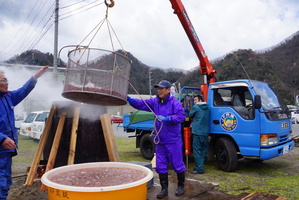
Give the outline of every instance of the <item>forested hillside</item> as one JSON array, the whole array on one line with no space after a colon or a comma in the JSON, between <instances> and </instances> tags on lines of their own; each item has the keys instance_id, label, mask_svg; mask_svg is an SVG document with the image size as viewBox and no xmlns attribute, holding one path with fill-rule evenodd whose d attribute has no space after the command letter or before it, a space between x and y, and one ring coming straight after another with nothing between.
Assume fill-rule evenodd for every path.
<instances>
[{"instance_id":1,"label":"forested hillside","mask_svg":"<svg viewBox=\"0 0 299 200\"><path fill-rule=\"evenodd\" d=\"M221 81L237 79L252 79L270 83L276 87L288 104L294 104L294 96L299 94L299 31L277 45L262 51L256 52L250 49L240 49L230 53L223 57L222 59L212 62L213 67L217 70L217 81ZM197 86L203 81L198 77L201 77L197 69L188 73L181 78L182 82L191 86Z\"/></svg>"},{"instance_id":2,"label":"forested hillside","mask_svg":"<svg viewBox=\"0 0 299 200\"><path fill-rule=\"evenodd\" d=\"M33 49L23 52L22 54L13 56L13 57L6 61L6 63L15 64L36 65L42 66L46 65L53 66L53 54L49 53L43 53L38 50ZM62 67L66 67L65 63L61 60L60 61L60 66Z\"/></svg>"},{"instance_id":3,"label":"forested hillside","mask_svg":"<svg viewBox=\"0 0 299 200\"><path fill-rule=\"evenodd\" d=\"M256 52L250 49L241 49L227 54L221 59L211 62L213 66L217 71L217 80L221 81L237 79L252 79L270 83L276 87L288 104L294 104L294 96L299 94L299 31L277 45L262 51ZM150 90L149 83L151 78L151 86L163 79L168 80L173 83L178 83L182 86L192 86L199 87L202 83L202 77L199 72L199 68L195 65L193 69L188 71L171 69L163 69L156 67L150 67L140 61L128 52L128 58L132 61L130 79L129 80L133 87L129 86L128 94L136 94L135 88L139 94L149 94ZM53 55L48 53L44 54L36 50L27 51L8 60L7 63L16 63L36 65L52 65ZM152 94L156 94L156 90L152 89Z\"/></svg>"}]
</instances>

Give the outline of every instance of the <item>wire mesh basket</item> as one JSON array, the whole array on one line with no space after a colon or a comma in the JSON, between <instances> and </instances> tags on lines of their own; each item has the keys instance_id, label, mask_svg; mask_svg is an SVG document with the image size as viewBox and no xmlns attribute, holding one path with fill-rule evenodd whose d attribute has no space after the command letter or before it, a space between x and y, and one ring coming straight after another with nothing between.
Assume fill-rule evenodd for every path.
<instances>
[{"instance_id":1,"label":"wire mesh basket","mask_svg":"<svg viewBox=\"0 0 299 200\"><path fill-rule=\"evenodd\" d=\"M131 65L131 61L125 56L120 53L107 50L92 48L77 48L69 52L68 57L68 64L66 72L66 77L62 96L68 99L84 103L103 105L125 105L128 87L128 83Z\"/></svg>"}]
</instances>

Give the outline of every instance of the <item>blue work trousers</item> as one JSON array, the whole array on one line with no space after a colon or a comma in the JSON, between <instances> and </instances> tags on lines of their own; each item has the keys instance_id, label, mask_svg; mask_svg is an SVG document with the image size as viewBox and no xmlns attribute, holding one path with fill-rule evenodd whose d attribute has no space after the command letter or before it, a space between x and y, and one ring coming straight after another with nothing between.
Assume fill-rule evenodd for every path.
<instances>
[{"instance_id":1,"label":"blue work trousers","mask_svg":"<svg viewBox=\"0 0 299 200\"><path fill-rule=\"evenodd\" d=\"M181 173L185 171L185 165L183 161L183 156L182 141L179 141L175 143L165 144L157 144L156 149L156 172L159 174L163 174L168 173L168 168L169 162L176 173Z\"/></svg>"},{"instance_id":2,"label":"blue work trousers","mask_svg":"<svg viewBox=\"0 0 299 200\"><path fill-rule=\"evenodd\" d=\"M8 196L8 192L12 184L12 169L11 171L12 165L12 155L9 151L8 153L0 153L0 200L6 200L7 196Z\"/></svg>"},{"instance_id":3,"label":"blue work trousers","mask_svg":"<svg viewBox=\"0 0 299 200\"><path fill-rule=\"evenodd\" d=\"M208 136L207 136L192 134L193 140L193 152L196 166L194 170L200 173L203 173L204 171L204 162L205 162L208 151L208 145L209 141L208 140Z\"/></svg>"}]
</instances>

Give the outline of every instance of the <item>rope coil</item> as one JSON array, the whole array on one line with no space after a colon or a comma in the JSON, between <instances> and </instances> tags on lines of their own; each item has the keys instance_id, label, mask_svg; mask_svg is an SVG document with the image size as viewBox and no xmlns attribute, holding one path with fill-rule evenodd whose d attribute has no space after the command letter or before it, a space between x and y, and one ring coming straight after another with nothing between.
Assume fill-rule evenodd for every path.
<instances>
[{"instance_id":1,"label":"rope coil","mask_svg":"<svg viewBox=\"0 0 299 200\"><path fill-rule=\"evenodd\" d=\"M156 130L156 134L153 138L153 142L156 144L158 144L160 141L159 134L163 126L163 122L161 122L161 125L159 130L157 130L155 124L156 124L156 120L158 120L157 116L151 108L147 103L141 96L136 89L132 84L133 83L129 82L130 85L136 93L149 109L154 115L155 117L154 124L154 128L153 126L154 130L151 132L150 136L153 136L153 134Z\"/></svg>"}]
</instances>

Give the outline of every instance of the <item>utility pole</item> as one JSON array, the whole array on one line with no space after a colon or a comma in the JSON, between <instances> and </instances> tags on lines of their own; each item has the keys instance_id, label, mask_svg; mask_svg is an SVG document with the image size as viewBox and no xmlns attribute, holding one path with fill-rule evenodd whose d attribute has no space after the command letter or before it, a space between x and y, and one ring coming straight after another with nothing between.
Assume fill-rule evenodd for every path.
<instances>
[{"instance_id":1,"label":"utility pole","mask_svg":"<svg viewBox=\"0 0 299 200\"><path fill-rule=\"evenodd\" d=\"M57 82L57 65L58 57L57 59L58 45L58 24L59 12L58 14L59 10L59 0L56 0L55 13L55 17L54 24L55 22L54 38L54 47L53 58L54 56L53 61L53 73L54 77L56 80Z\"/></svg>"},{"instance_id":2,"label":"utility pole","mask_svg":"<svg viewBox=\"0 0 299 200\"><path fill-rule=\"evenodd\" d=\"M152 81L151 76L151 70L149 67L149 91L150 99L152 97L151 90L152 90L151 81Z\"/></svg>"}]
</instances>

